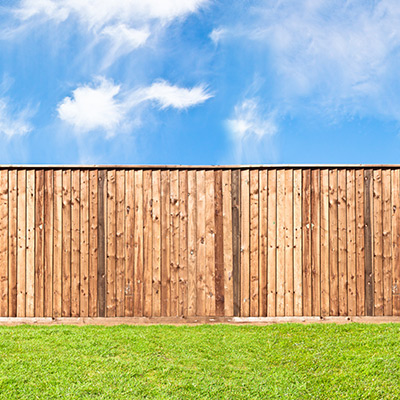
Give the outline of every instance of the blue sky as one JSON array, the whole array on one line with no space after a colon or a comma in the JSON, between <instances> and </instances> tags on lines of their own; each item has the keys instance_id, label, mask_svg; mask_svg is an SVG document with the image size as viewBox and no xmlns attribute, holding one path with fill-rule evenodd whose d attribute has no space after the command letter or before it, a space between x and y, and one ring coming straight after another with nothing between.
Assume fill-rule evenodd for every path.
<instances>
[{"instance_id":1,"label":"blue sky","mask_svg":"<svg viewBox=\"0 0 400 400\"><path fill-rule=\"evenodd\" d=\"M398 0L377 1L361 0L248 1L204 0L26 0L20 1L0 0L0 163L104 164L216 164L287 163L400 163L400 4Z\"/></svg>"}]
</instances>

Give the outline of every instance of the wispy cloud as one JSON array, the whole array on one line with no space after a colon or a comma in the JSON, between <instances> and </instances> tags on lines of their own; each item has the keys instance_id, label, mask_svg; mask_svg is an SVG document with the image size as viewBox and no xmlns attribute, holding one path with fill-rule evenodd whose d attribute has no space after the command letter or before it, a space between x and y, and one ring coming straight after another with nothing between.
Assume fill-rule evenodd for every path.
<instances>
[{"instance_id":1,"label":"wispy cloud","mask_svg":"<svg viewBox=\"0 0 400 400\"><path fill-rule=\"evenodd\" d=\"M28 110L24 110L21 112L16 111L12 111L9 106L6 99L0 98L0 133L10 138L14 136L20 135L24 135L32 130L32 126L28 120L30 113Z\"/></svg>"},{"instance_id":2,"label":"wispy cloud","mask_svg":"<svg viewBox=\"0 0 400 400\"><path fill-rule=\"evenodd\" d=\"M65 97L57 108L59 118L74 128L77 133L84 133L97 130L102 130L112 137L119 130L124 130L124 127L129 125L133 117L133 110L141 104L145 103L149 105L156 104L162 109L171 107L177 109L185 109L202 103L212 96L203 85L188 89L172 85L165 81L158 81L150 86L137 89L122 91L120 86L104 78L99 78L95 84L80 86L72 92L72 96Z\"/></svg>"}]
</instances>

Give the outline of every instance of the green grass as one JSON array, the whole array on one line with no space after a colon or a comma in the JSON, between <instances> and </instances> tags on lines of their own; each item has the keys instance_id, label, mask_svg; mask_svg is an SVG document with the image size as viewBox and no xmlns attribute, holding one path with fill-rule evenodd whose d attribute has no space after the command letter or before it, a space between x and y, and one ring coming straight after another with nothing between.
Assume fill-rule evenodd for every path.
<instances>
[{"instance_id":1,"label":"green grass","mask_svg":"<svg viewBox=\"0 0 400 400\"><path fill-rule=\"evenodd\" d=\"M400 324L375 325L351 324L347 325L319 324L311 325L283 324L270 326L231 326L227 325L197 326L126 326L106 327L86 326L82 327L66 326L39 327L35 326L0 327L0 399L49 399L53 398L84 399L126 399L145 398L178 399L393 399L400 398Z\"/></svg>"}]
</instances>

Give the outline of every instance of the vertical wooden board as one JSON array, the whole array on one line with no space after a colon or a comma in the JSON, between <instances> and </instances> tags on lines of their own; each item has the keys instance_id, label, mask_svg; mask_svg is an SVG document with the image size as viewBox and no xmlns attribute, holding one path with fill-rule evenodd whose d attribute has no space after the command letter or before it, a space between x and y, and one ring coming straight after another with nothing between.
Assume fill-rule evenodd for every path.
<instances>
[{"instance_id":1,"label":"vertical wooden board","mask_svg":"<svg viewBox=\"0 0 400 400\"><path fill-rule=\"evenodd\" d=\"M143 273L143 170L135 170L135 214L134 237L135 260L134 265L134 279L135 284L134 295L134 316L143 316L143 282L144 278Z\"/></svg>"},{"instance_id":2,"label":"vertical wooden board","mask_svg":"<svg viewBox=\"0 0 400 400\"><path fill-rule=\"evenodd\" d=\"M9 233L8 242L9 249L8 270L8 303L9 301L8 310L8 317L16 317L17 313L17 170L9 170L9 183L8 200L9 198L8 207L8 215L9 219L8 222L9 228L8 235Z\"/></svg>"},{"instance_id":3,"label":"vertical wooden board","mask_svg":"<svg viewBox=\"0 0 400 400\"><path fill-rule=\"evenodd\" d=\"M188 202L188 170L181 170L179 173L179 188L180 192L179 197L180 214L179 233L180 242L179 243L180 247L179 252L179 285L178 289L179 293L179 304L178 315L183 316L188 316L188 216L187 212Z\"/></svg>"},{"instance_id":4,"label":"vertical wooden board","mask_svg":"<svg viewBox=\"0 0 400 400\"><path fill-rule=\"evenodd\" d=\"M161 173L161 240L162 244L161 255L161 316L170 316L170 225L169 227L170 219L170 195L169 174L169 170L162 170Z\"/></svg>"},{"instance_id":5,"label":"vertical wooden board","mask_svg":"<svg viewBox=\"0 0 400 400\"><path fill-rule=\"evenodd\" d=\"M188 308L188 316L196 316L197 290L197 239L196 235L197 215L197 211L196 170L188 170L188 202L187 206L188 224L187 232L188 236Z\"/></svg>"},{"instance_id":6,"label":"vertical wooden board","mask_svg":"<svg viewBox=\"0 0 400 400\"><path fill-rule=\"evenodd\" d=\"M277 204L276 193L277 193L276 180L276 169L272 169L268 171L268 263L267 267L268 281L267 285L268 287L268 295L267 302L268 316L271 317L276 316L276 237L277 233L276 228Z\"/></svg>"},{"instance_id":7,"label":"vertical wooden board","mask_svg":"<svg viewBox=\"0 0 400 400\"><path fill-rule=\"evenodd\" d=\"M80 170L76 169L71 171L71 316L75 317L79 316L80 307L79 303L80 293L80 281L79 283L80 275Z\"/></svg>"},{"instance_id":8,"label":"vertical wooden board","mask_svg":"<svg viewBox=\"0 0 400 400\"><path fill-rule=\"evenodd\" d=\"M205 170L198 170L196 178L197 184L197 232L196 236L197 242L197 292L196 296L197 300L196 307L197 316L205 316L205 307L206 295L205 288L206 258L205 239L206 233L205 216L206 212L205 207L206 207L205 202L206 193L205 184Z\"/></svg>"},{"instance_id":9,"label":"vertical wooden board","mask_svg":"<svg viewBox=\"0 0 400 400\"><path fill-rule=\"evenodd\" d=\"M311 269L312 291L312 315L317 316L321 315L321 277L320 254L320 236L321 232L320 227L320 169L313 169L311 173Z\"/></svg>"},{"instance_id":10,"label":"vertical wooden board","mask_svg":"<svg viewBox=\"0 0 400 400\"><path fill-rule=\"evenodd\" d=\"M357 169L355 173L356 175L356 214L356 305L357 309L356 314L359 316L365 316L365 309L364 305L365 301L365 287L364 264L364 188L364 171L361 169Z\"/></svg>"},{"instance_id":11,"label":"vertical wooden board","mask_svg":"<svg viewBox=\"0 0 400 400\"><path fill-rule=\"evenodd\" d=\"M232 237L232 170L222 170L222 204L223 226L223 252L224 274L224 316L234 316L233 291L233 260ZM190 218L190 209L189 211L189 220Z\"/></svg>"},{"instance_id":12,"label":"vertical wooden board","mask_svg":"<svg viewBox=\"0 0 400 400\"><path fill-rule=\"evenodd\" d=\"M161 219L160 206L160 193L161 189L160 184L161 174L160 170L154 170L152 173L152 217L153 221L152 228L152 253L153 275L152 310L152 314L155 318L161 316L161 227L160 223Z\"/></svg>"},{"instance_id":13,"label":"vertical wooden board","mask_svg":"<svg viewBox=\"0 0 400 400\"><path fill-rule=\"evenodd\" d=\"M90 170L89 175L89 188L90 192L89 194L90 198L89 211L90 224L89 243L89 284L88 291L89 289L88 298L88 314L91 318L97 316L97 276L98 254L98 170Z\"/></svg>"},{"instance_id":14,"label":"vertical wooden board","mask_svg":"<svg viewBox=\"0 0 400 400\"><path fill-rule=\"evenodd\" d=\"M293 169L287 169L285 172L285 193L284 204L285 215L284 213L285 239L284 241L285 245L284 249L285 255L284 257L285 261L285 316L294 316L294 299L293 295L294 289L294 279L293 256Z\"/></svg>"},{"instance_id":15,"label":"vertical wooden board","mask_svg":"<svg viewBox=\"0 0 400 400\"><path fill-rule=\"evenodd\" d=\"M241 224L241 268L241 316L246 317L250 316L250 242L250 174L248 169L241 170Z\"/></svg>"},{"instance_id":16,"label":"vertical wooden board","mask_svg":"<svg viewBox=\"0 0 400 400\"><path fill-rule=\"evenodd\" d=\"M79 314L81 317L85 317L89 316L89 243L90 221L90 216L89 212L90 208L90 195L89 170L81 170L80 179L80 222L81 220L80 229L80 301L79 299L80 309Z\"/></svg>"},{"instance_id":17,"label":"vertical wooden board","mask_svg":"<svg viewBox=\"0 0 400 400\"><path fill-rule=\"evenodd\" d=\"M9 279L8 270L8 215L8 169L1 169L0 172L0 317L8 317L8 277Z\"/></svg>"},{"instance_id":18,"label":"vertical wooden board","mask_svg":"<svg viewBox=\"0 0 400 400\"><path fill-rule=\"evenodd\" d=\"M329 293L330 286L329 267L329 171L326 169L322 169L320 178L321 186L321 229L320 243L321 245L321 259L320 263L321 269L321 316L329 316L329 312L330 308L329 301L330 294Z\"/></svg>"},{"instance_id":19,"label":"vertical wooden board","mask_svg":"<svg viewBox=\"0 0 400 400\"><path fill-rule=\"evenodd\" d=\"M355 170L350 168L347 172L347 244L346 248L347 254L347 275L348 297L348 315L352 316L356 315L356 242L356 216L355 199L356 195L355 190Z\"/></svg>"},{"instance_id":20,"label":"vertical wooden board","mask_svg":"<svg viewBox=\"0 0 400 400\"><path fill-rule=\"evenodd\" d=\"M143 243L144 255L143 272L144 276L143 289L143 315L150 317L152 313L152 279L153 281L152 272L152 170L145 170L143 173L143 217L144 221L143 226Z\"/></svg>"},{"instance_id":21,"label":"vertical wooden board","mask_svg":"<svg viewBox=\"0 0 400 400\"><path fill-rule=\"evenodd\" d=\"M302 186L302 196L303 204L302 202L303 242L302 246L303 250L303 316L312 316L312 262L311 249L312 251L311 236L311 228L312 230L311 221L311 170L307 169L302 171L303 175Z\"/></svg>"},{"instance_id":22,"label":"vertical wooden board","mask_svg":"<svg viewBox=\"0 0 400 400\"><path fill-rule=\"evenodd\" d=\"M179 187L178 170L170 170L170 224L171 234L170 277L170 288L171 316L178 316L178 303L179 299L178 286L179 251Z\"/></svg>"},{"instance_id":23,"label":"vertical wooden board","mask_svg":"<svg viewBox=\"0 0 400 400\"><path fill-rule=\"evenodd\" d=\"M106 317L116 317L116 269L115 271L116 263L116 170L107 170L107 206L106 219L107 223L106 232L107 241L106 272Z\"/></svg>"},{"instance_id":24,"label":"vertical wooden board","mask_svg":"<svg viewBox=\"0 0 400 400\"><path fill-rule=\"evenodd\" d=\"M125 275L125 310L124 315L128 317L132 317L134 312L134 287L135 289L134 280L134 241L135 211L134 191L135 187L135 178L133 170L128 170L125 172L126 186L125 201L126 205L125 212L125 255L126 259L125 262L126 266Z\"/></svg>"},{"instance_id":25,"label":"vertical wooden board","mask_svg":"<svg viewBox=\"0 0 400 400\"><path fill-rule=\"evenodd\" d=\"M63 191L62 218L62 247L63 251L62 258L62 317L71 317L71 170L63 170L63 177L62 181ZM39 199L37 198L37 207L39 207ZM36 229L36 237L38 237L39 233ZM37 186L39 185L38 176L37 177ZM41 211L37 210L36 216ZM36 263L37 269L38 267L38 263ZM39 192L37 190L37 197Z\"/></svg>"},{"instance_id":26,"label":"vertical wooden board","mask_svg":"<svg viewBox=\"0 0 400 400\"><path fill-rule=\"evenodd\" d=\"M365 311L367 316L370 316L374 315L374 286L373 263L373 247L372 240L373 218L372 211L373 213L373 178L371 168L364 171L364 217L365 221L364 228L365 228L364 235L365 266Z\"/></svg>"},{"instance_id":27,"label":"vertical wooden board","mask_svg":"<svg viewBox=\"0 0 400 400\"><path fill-rule=\"evenodd\" d=\"M53 170L45 170L44 175L44 186L45 184L44 193L44 317L53 317L53 235L54 213L54 193ZM79 277L76 278L79 284Z\"/></svg>"},{"instance_id":28,"label":"vertical wooden board","mask_svg":"<svg viewBox=\"0 0 400 400\"><path fill-rule=\"evenodd\" d=\"M382 237L383 231L382 192L382 169L375 169L373 172L373 253L374 289L374 316L383 316L383 311L384 303L383 299L384 295L383 280L383 239Z\"/></svg>"},{"instance_id":29,"label":"vertical wooden board","mask_svg":"<svg viewBox=\"0 0 400 400\"><path fill-rule=\"evenodd\" d=\"M97 244L98 246L97 271L97 315L100 317L106 317L106 243L105 245L106 234L107 192L107 177L106 170L100 169L98 172L98 188L97 193L98 197L97 202L98 234Z\"/></svg>"},{"instance_id":30,"label":"vertical wooden board","mask_svg":"<svg viewBox=\"0 0 400 400\"><path fill-rule=\"evenodd\" d=\"M63 201L62 170L58 169L54 171L53 183L54 181L54 234L53 241L54 241L53 268L53 317L57 318L62 316L62 267L63 254L62 243L62 227ZM29 177L28 182L29 184Z\"/></svg>"},{"instance_id":31,"label":"vertical wooden board","mask_svg":"<svg viewBox=\"0 0 400 400\"><path fill-rule=\"evenodd\" d=\"M125 170L117 170L116 173L116 316L121 317L125 315L125 241Z\"/></svg>"},{"instance_id":32,"label":"vertical wooden board","mask_svg":"<svg viewBox=\"0 0 400 400\"><path fill-rule=\"evenodd\" d=\"M205 289L206 293L205 300L205 315L210 316L215 316L216 309L215 298L215 213L214 192L215 186L214 170L207 170L205 174L206 195L205 208L206 229L205 242L206 259L205 280Z\"/></svg>"},{"instance_id":33,"label":"vertical wooden board","mask_svg":"<svg viewBox=\"0 0 400 400\"><path fill-rule=\"evenodd\" d=\"M233 302L234 316L240 316L240 297L241 299L240 290L241 286L240 279L241 279L240 248L241 237L240 230L240 197L241 199L240 190L240 170L232 170L231 176L232 218L232 255L233 263L232 267L233 273Z\"/></svg>"},{"instance_id":34,"label":"vertical wooden board","mask_svg":"<svg viewBox=\"0 0 400 400\"><path fill-rule=\"evenodd\" d=\"M26 317L26 237L26 169L21 169L17 171L17 227L18 231L17 244L17 317Z\"/></svg>"},{"instance_id":35,"label":"vertical wooden board","mask_svg":"<svg viewBox=\"0 0 400 400\"><path fill-rule=\"evenodd\" d=\"M268 170L264 169L259 171L259 209L258 213L259 219L259 238L258 236L259 244L259 283L258 287L259 297L259 316L263 317L267 317L267 263L268 241L267 243L268 217Z\"/></svg>"},{"instance_id":36,"label":"vertical wooden board","mask_svg":"<svg viewBox=\"0 0 400 400\"><path fill-rule=\"evenodd\" d=\"M393 279L393 316L400 316L400 208L400 190L399 186L400 182L400 169L395 169L391 171L392 191L392 216L391 214L392 222L392 229L391 233L392 247Z\"/></svg>"},{"instance_id":37,"label":"vertical wooden board","mask_svg":"<svg viewBox=\"0 0 400 400\"><path fill-rule=\"evenodd\" d=\"M341 316L348 315L347 274L347 255L346 251L347 243L347 215L346 180L346 170L340 168L338 171L338 261L339 283L339 315Z\"/></svg>"},{"instance_id":38,"label":"vertical wooden board","mask_svg":"<svg viewBox=\"0 0 400 400\"><path fill-rule=\"evenodd\" d=\"M286 228L285 224L286 220L285 216L286 212L285 205L286 192L285 181L285 170L279 169L277 172L277 213L276 224L277 228L276 259L276 312L277 316L285 316L285 238Z\"/></svg>"},{"instance_id":39,"label":"vertical wooden board","mask_svg":"<svg viewBox=\"0 0 400 400\"><path fill-rule=\"evenodd\" d=\"M386 168L382 170L382 182L383 226L383 292L384 314L386 316L390 316L393 314L392 287L392 246L391 235L392 231L391 220L391 170Z\"/></svg>"},{"instance_id":40,"label":"vertical wooden board","mask_svg":"<svg viewBox=\"0 0 400 400\"><path fill-rule=\"evenodd\" d=\"M296 169L294 172L294 189L293 200L294 204L293 208L294 232L294 252L293 256L294 268L294 316L303 316L303 304L302 281L302 273L303 269L302 258L302 170Z\"/></svg>"},{"instance_id":41,"label":"vertical wooden board","mask_svg":"<svg viewBox=\"0 0 400 400\"><path fill-rule=\"evenodd\" d=\"M250 272L250 316L259 317L259 169L252 169L250 172Z\"/></svg>"},{"instance_id":42,"label":"vertical wooden board","mask_svg":"<svg viewBox=\"0 0 400 400\"><path fill-rule=\"evenodd\" d=\"M339 316L339 290L338 267L338 174L336 169L331 169L329 172L329 257L330 291L330 316Z\"/></svg>"}]
</instances>

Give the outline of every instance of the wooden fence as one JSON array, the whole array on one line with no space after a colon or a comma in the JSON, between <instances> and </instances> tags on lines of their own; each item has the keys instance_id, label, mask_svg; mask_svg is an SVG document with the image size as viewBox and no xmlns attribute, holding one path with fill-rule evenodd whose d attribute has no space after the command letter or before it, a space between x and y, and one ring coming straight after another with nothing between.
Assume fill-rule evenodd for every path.
<instances>
[{"instance_id":1,"label":"wooden fence","mask_svg":"<svg viewBox=\"0 0 400 400\"><path fill-rule=\"evenodd\" d=\"M400 315L400 167L325 167L256 166L244 167L0 167L0 317L28 317L233 316L383 316Z\"/></svg>"}]
</instances>

